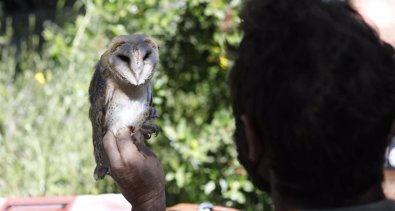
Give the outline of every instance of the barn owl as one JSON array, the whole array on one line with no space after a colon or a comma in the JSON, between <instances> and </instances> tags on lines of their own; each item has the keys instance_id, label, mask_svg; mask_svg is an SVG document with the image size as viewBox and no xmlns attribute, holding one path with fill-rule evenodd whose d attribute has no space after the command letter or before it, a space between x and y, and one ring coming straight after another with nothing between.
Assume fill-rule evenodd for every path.
<instances>
[{"instance_id":1,"label":"barn owl","mask_svg":"<svg viewBox=\"0 0 395 211\"><path fill-rule=\"evenodd\" d=\"M94 177L96 180L104 178L110 171L108 158L104 150L102 140L106 132L111 131L115 136L120 128L128 127L136 140L142 142L158 131L158 127L150 123L149 120L156 117L155 109L152 106L152 94L151 79L155 71L156 66L159 60L158 47L153 39L145 35L124 35L115 37L111 42L107 50L101 57L98 63L90 84L89 91L90 108L89 115L92 125L94 151L96 166L94 173Z\"/></svg>"}]
</instances>

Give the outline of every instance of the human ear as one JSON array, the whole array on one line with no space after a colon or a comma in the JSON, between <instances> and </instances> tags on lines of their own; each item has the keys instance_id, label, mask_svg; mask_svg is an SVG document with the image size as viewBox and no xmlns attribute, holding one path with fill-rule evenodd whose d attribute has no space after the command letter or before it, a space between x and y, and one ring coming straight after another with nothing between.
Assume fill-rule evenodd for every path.
<instances>
[{"instance_id":1,"label":"human ear","mask_svg":"<svg viewBox=\"0 0 395 211\"><path fill-rule=\"evenodd\" d=\"M240 119L242 120L245 130L244 129L248 146L248 157L251 161L256 162L260 159L261 159L263 149L261 148L263 147L262 140L261 141L254 130L250 121L246 115L241 115Z\"/></svg>"}]
</instances>

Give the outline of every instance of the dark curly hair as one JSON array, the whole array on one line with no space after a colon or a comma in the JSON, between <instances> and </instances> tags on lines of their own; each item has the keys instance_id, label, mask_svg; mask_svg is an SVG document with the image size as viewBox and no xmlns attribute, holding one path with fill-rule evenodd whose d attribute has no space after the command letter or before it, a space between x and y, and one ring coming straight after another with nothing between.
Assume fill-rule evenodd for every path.
<instances>
[{"instance_id":1,"label":"dark curly hair","mask_svg":"<svg viewBox=\"0 0 395 211\"><path fill-rule=\"evenodd\" d=\"M279 182L277 187L281 194L298 197L300 201L315 201L317 206L339 206L369 190L369 188L380 183L383 177L384 152L389 140L390 131L395 115L395 61L393 48L381 40L373 29L368 26L357 12L344 1L296 0L252 0L245 2L241 15L244 35L237 52L239 56L231 72L230 78L232 102L237 128L242 125L240 117L243 113L249 118L255 131L263 143L269 164Z\"/></svg>"}]
</instances>

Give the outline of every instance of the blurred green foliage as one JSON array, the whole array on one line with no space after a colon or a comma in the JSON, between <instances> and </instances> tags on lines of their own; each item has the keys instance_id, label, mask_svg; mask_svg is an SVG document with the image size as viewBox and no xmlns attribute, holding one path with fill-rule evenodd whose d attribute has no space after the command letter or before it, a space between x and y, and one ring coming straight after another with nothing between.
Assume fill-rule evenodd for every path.
<instances>
[{"instance_id":1,"label":"blurred green foliage","mask_svg":"<svg viewBox=\"0 0 395 211\"><path fill-rule=\"evenodd\" d=\"M237 26L240 21L237 15L241 0L144 0L85 0L74 3L75 18L64 17L67 21L46 21L41 35L34 33L33 29L37 23L34 16L29 16L29 36L16 45L12 43L13 35L12 19L8 18L0 28L4 33L0 34L0 185L0 196L13 196L63 195L72 194L94 194L118 191L110 177L96 183L92 176L94 165L90 123L88 117L88 101L87 90L94 66L112 38L121 34L144 33L154 37L160 44L161 63L153 80L154 88L154 104L160 116L156 122L162 129L159 135L150 139L148 144L158 156L166 172L167 190L167 201L169 205L182 202L201 202L206 201L249 210L272 210L271 201L267 195L255 189L237 160L232 140L234 125L229 104L229 91L227 85L227 75L232 64L225 51L225 43L237 44L241 36ZM62 18L62 1L58 0L57 18Z\"/></svg>"}]
</instances>

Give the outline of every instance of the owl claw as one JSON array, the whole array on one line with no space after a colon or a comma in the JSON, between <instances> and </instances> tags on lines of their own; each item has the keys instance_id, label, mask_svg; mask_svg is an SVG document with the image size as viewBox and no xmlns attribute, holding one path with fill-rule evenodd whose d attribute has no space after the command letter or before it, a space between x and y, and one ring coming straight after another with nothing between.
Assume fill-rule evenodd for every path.
<instances>
[{"instance_id":1,"label":"owl claw","mask_svg":"<svg viewBox=\"0 0 395 211\"><path fill-rule=\"evenodd\" d=\"M142 133L145 139L150 139L152 134L155 133L156 137L157 136L159 131L159 127L155 125L147 123L144 123L140 129L140 130Z\"/></svg>"}]
</instances>

